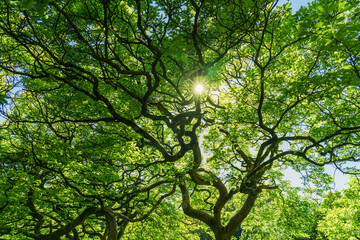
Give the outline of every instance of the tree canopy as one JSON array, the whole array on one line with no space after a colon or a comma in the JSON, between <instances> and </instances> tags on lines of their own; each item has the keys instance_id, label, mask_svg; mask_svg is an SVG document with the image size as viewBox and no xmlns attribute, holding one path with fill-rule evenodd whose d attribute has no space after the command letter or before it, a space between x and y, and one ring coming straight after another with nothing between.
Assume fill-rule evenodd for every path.
<instances>
[{"instance_id":1,"label":"tree canopy","mask_svg":"<svg viewBox=\"0 0 360 240\"><path fill-rule=\"evenodd\" d=\"M283 169L289 168L306 173L317 188L332 181L324 172L324 165L333 165L342 172L357 175L360 170L347 164L359 161L360 131L360 90L359 55L360 3L352 0L317 0L293 14L289 3L279 7L277 0L214 0L131 0L127 1L113 0L5 0L0 2L0 99L4 120L1 124L0 147L0 235L14 239L119 239L123 237L129 224L148 220L154 214L160 218L169 217L180 205L187 219L207 226L217 240L228 240L240 234L242 225L259 198L280 186Z\"/></svg>"},{"instance_id":2,"label":"tree canopy","mask_svg":"<svg viewBox=\"0 0 360 240\"><path fill-rule=\"evenodd\" d=\"M359 192L359 179L353 178L349 181L348 188L342 191L342 193L333 193L329 194L324 200L322 204L323 219L319 223L319 230L329 239L349 239L353 240L360 239L360 231Z\"/></svg>"}]
</instances>

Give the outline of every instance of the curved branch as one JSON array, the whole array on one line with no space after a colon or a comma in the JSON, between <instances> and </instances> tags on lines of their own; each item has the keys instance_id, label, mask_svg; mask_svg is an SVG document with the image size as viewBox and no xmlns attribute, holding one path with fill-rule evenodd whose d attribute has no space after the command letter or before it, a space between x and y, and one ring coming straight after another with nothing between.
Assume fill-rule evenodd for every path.
<instances>
[{"instance_id":1,"label":"curved branch","mask_svg":"<svg viewBox=\"0 0 360 240\"><path fill-rule=\"evenodd\" d=\"M176 189L176 183L174 183L172 190L168 193L165 194L161 196L158 200L148 212L141 217L134 219L130 218L127 216L123 214L119 213L115 213L113 214L123 219L130 222L136 222L141 221L147 218L157 207L162 201L164 199L174 194Z\"/></svg>"},{"instance_id":2,"label":"curved branch","mask_svg":"<svg viewBox=\"0 0 360 240\"><path fill-rule=\"evenodd\" d=\"M44 235L42 234L34 234L26 232L25 230L20 230L23 234L36 240L49 240L60 239L60 237L68 233L74 229L77 226L83 223L90 215L95 214L100 214L103 212L100 208L94 207L87 207L82 213L68 224L61 228L49 234Z\"/></svg>"},{"instance_id":3,"label":"curved branch","mask_svg":"<svg viewBox=\"0 0 360 240\"><path fill-rule=\"evenodd\" d=\"M203 222L213 229L215 225L211 224L214 222L214 217L207 213L203 211L192 208L190 201L190 198L188 190L184 183L179 184L179 185L182 195L182 207L185 214L191 217L199 220Z\"/></svg>"},{"instance_id":4,"label":"curved branch","mask_svg":"<svg viewBox=\"0 0 360 240\"><path fill-rule=\"evenodd\" d=\"M233 235L237 228L249 214L251 209L252 209L258 196L258 193L252 193L248 195L241 209L233 216L225 227L225 231L228 232L230 232L230 236Z\"/></svg>"}]
</instances>

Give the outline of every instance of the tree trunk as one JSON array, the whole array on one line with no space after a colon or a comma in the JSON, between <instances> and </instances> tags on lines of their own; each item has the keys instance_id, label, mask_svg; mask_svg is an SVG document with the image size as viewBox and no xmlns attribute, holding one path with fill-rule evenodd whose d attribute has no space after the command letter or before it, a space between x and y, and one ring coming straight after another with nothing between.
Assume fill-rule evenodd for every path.
<instances>
[{"instance_id":1,"label":"tree trunk","mask_svg":"<svg viewBox=\"0 0 360 240\"><path fill-rule=\"evenodd\" d=\"M106 217L106 227L108 232L107 237L108 240L117 240L118 232L118 227L116 219L111 209L106 207L107 208L105 208L107 212Z\"/></svg>"},{"instance_id":2,"label":"tree trunk","mask_svg":"<svg viewBox=\"0 0 360 240\"><path fill-rule=\"evenodd\" d=\"M254 205L256 198L257 200L258 193L252 193L250 194L249 194L241 209L233 216L229 222L225 227L221 226L222 227L215 227L217 226L210 228L213 230L215 237L216 240L230 240L238 228L246 218L249 214L251 210Z\"/></svg>"},{"instance_id":3,"label":"tree trunk","mask_svg":"<svg viewBox=\"0 0 360 240\"><path fill-rule=\"evenodd\" d=\"M218 240L230 240L232 236L232 235L229 234L222 231L220 231L216 234L215 235L215 239Z\"/></svg>"}]
</instances>

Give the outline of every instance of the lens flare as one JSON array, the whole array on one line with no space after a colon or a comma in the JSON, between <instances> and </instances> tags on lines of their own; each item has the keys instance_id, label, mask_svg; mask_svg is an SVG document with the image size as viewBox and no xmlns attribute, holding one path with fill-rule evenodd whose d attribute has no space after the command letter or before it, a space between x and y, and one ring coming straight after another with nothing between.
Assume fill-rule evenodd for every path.
<instances>
[{"instance_id":1,"label":"lens flare","mask_svg":"<svg viewBox=\"0 0 360 240\"><path fill-rule=\"evenodd\" d=\"M195 83L194 90L196 94L201 94L204 90L204 88L203 84L197 83L196 85Z\"/></svg>"}]
</instances>

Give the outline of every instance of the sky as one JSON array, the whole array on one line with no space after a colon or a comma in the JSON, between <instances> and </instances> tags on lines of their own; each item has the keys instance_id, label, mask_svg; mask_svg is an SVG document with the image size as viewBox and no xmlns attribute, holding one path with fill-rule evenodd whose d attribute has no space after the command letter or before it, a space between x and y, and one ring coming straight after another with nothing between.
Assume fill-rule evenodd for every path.
<instances>
[{"instance_id":1,"label":"sky","mask_svg":"<svg viewBox=\"0 0 360 240\"><path fill-rule=\"evenodd\" d=\"M279 0L278 5L282 5L288 2L292 3L291 4L291 7L293 11L294 12L295 12L300 9L301 6L305 6L306 7L310 1L311 2L313 1L311 0Z\"/></svg>"},{"instance_id":2,"label":"sky","mask_svg":"<svg viewBox=\"0 0 360 240\"><path fill-rule=\"evenodd\" d=\"M332 166L326 166L325 168L325 172L334 178L334 183L330 184L330 185L334 190L339 191L347 187L347 183L349 179L349 176L344 174L339 171L341 170L336 169ZM302 179L301 178L301 174L291 169L288 169L283 172L284 174L284 178L285 180L289 180L291 181L291 185L295 187L304 187L304 184Z\"/></svg>"}]
</instances>

